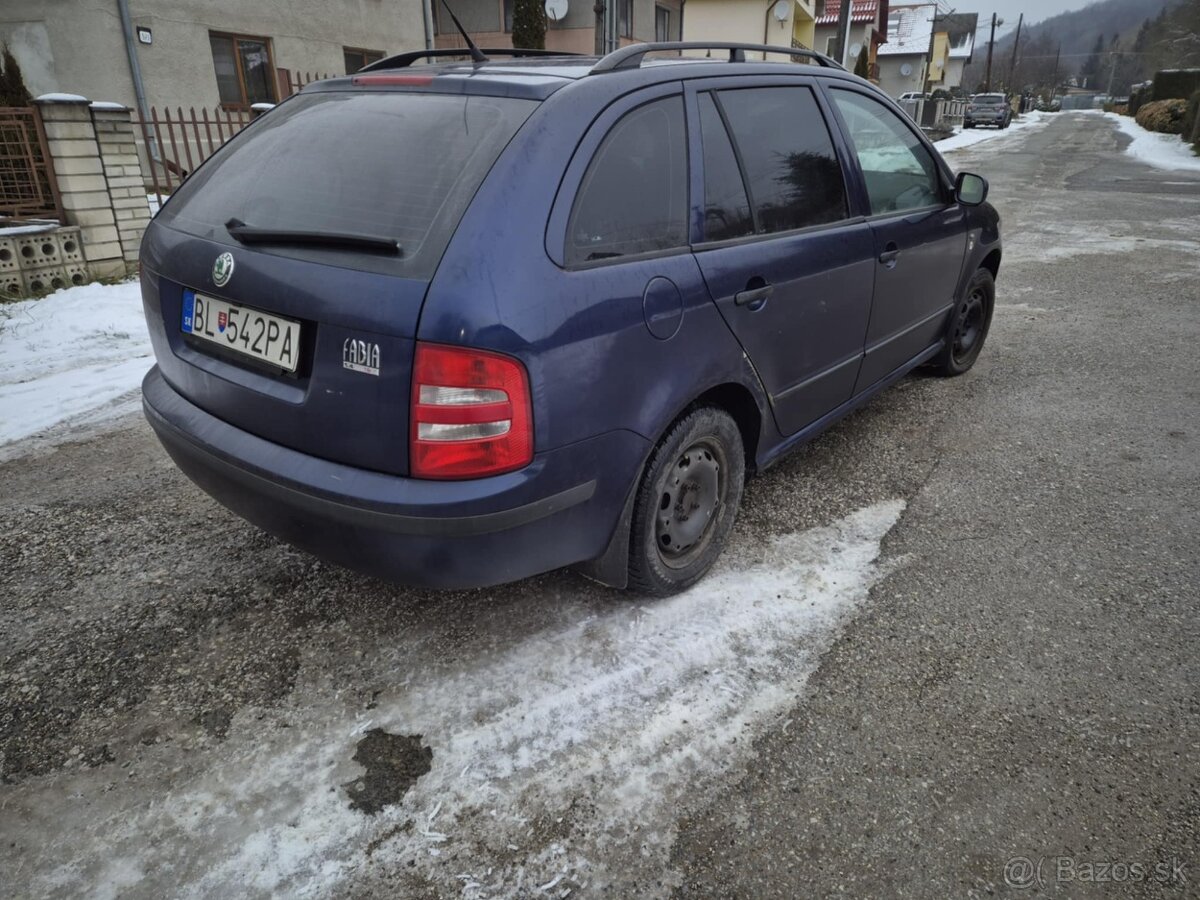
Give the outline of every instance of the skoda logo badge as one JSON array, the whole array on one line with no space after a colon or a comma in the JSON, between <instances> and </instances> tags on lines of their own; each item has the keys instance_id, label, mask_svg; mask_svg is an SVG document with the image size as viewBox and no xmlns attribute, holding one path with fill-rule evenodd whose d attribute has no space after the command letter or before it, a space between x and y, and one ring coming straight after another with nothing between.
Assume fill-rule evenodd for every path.
<instances>
[{"instance_id":1,"label":"skoda logo badge","mask_svg":"<svg viewBox=\"0 0 1200 900\"><path fill-rule=\"evenodd\" d=\"M218 256L214 262L212 272L212 278L213 282L216 287L223 287L228 283L232 276L235 264L232 255L228 252L224 252Z\"/></svg>"}]
</instances>

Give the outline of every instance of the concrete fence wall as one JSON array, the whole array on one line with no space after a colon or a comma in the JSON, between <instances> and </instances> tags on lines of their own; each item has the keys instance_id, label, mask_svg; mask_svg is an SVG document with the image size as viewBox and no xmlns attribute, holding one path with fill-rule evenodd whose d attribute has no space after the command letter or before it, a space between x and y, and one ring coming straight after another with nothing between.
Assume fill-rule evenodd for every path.
<instances>
[{"instance_id":1,"label":"concrete fence wall","mask_svg":"<svg viewBox=\"0 0 1200 900\"><path fill-rule=\"evenodd\" d=\"M78 226L88 272L94 278L126 275L136 267L139 243L150 217L129 109L113 104L91 104L86 98L69 95L47 95L36 100L43 122L66 221L64 225Z\"/></svg>"}]
</instances>

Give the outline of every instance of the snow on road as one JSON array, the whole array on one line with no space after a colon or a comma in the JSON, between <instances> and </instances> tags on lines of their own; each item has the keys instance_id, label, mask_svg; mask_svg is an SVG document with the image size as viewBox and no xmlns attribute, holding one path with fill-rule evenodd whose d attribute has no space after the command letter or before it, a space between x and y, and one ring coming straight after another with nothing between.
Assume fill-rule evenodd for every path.
<instances>
[{"instance_id":1,"label":"snow on road","mask_svg":"<svg viewBox=\"0 0 1200 900\"><path fill-rule=\"evenodd\" d=\"M92 284L64 289L41 299L0 304L0 458L15 454L14 443L65 422L86 420L90 424L128 411L136 407L136 390L153 361L137 281L109 285Z\"/></svg>"},{"instance_id":2,"label":"snow on road","mask_svg":"<svg viewBox=\"0 0 1200 900\"><path fill-rule=\"evenodd\" d=\"M1124 116L1114 113L1104 113L1105 117L1114 122L1123 133L1133 139L1125 151L1142 162L1156 168L1174 171L1189 171L1200 172L1200 159L1178 135L1171 135L1148 131L1141 126L1130 116Z\"/></svg>"},{"instance_id":3,"label":"snow on road","mask_svg":"<svg viewBox=\"0 0 1200 900\"><path fill-rule=\"evenodd\" d=\"M377 659L396 681L368 714L346 703L345 685L301 677L281 710L245 711L235 718L225 741L201 751L166 742L144 752L135 769L99 779L85 769L69 769L13 787L1 816L18 817L31 854L26 896L324 896L369 891L400 896L417 880L442 897L658 896L669 892L669 855L677 818L703 805L710 788L752 764L755 738L791 724L785 719L824 653L888 568L878 561L882 541L905 507L895 499L864 508L826 527L773 538L750 561L727 558L720 569L684 595L647 604L613 603L525 635L497 634L494 649L457 659L443 652L450 623L424 625ZM373 728L419 736L432 750L431 767L398 803L371 817L350 808L346 786L364 775L350 759L363 735Z\"/></svg>"},{"instance_id":4,"label":"snow on road","mask_svg":"<svg viewBox=\"0 0 1200 900\"><path fill-rule=\"evenodd\" d=\"M1021 132L1027 133L1044 127L1049 124L1055 114L1037 111L1032 111L1013 119L1008 129L982 128L962 129L951 137L935 142L935 147L942 153L967 147L987 141Z\"/></svg>"}]
</instances>

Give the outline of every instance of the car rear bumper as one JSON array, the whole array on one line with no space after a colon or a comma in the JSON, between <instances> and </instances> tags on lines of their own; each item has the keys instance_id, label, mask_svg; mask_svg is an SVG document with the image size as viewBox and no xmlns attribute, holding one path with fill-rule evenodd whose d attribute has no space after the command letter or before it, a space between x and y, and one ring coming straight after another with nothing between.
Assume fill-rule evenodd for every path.
<instances>
[{"instance_id":1,"label":"car rear bumper","mask_svg":"<svg viewBox=\"0 0 1200 900\"><path fill-rule=\"evenodd\" d=\"M213 417L177 393L154 367L143 381L143 403L146 417L173 460L188 477L226 507L266 531L320 557L366 573L412 585L442 588L465 588L495 585L591 559L603 553L616 527L628 489L650 447L645 439L629 431L612 432L538 455L528 468L504 475L467 481L425 481L358 469L304 454L262 439Z\"/></svg>"}]
</instances>

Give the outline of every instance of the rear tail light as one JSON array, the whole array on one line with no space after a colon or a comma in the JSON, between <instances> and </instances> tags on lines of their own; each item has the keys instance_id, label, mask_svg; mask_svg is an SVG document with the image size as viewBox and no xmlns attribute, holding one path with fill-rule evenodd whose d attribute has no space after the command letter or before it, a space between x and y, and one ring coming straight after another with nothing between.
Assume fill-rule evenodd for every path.
<instances>
[{"instance_id":1,"label":"rear tail light","mask_svg":"<svg viewBox=\"0 0 1200 900\"><path fill-rule=\"evenodd\" d=\"M410 469L414 477L433 479L465 479L493 475L518 469L528 464L533 458L533 432L528 376L521 362L500 353L418 342L413 375Z\"/></svg>"}]
</instances>

